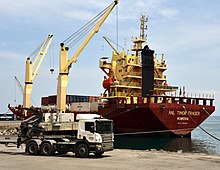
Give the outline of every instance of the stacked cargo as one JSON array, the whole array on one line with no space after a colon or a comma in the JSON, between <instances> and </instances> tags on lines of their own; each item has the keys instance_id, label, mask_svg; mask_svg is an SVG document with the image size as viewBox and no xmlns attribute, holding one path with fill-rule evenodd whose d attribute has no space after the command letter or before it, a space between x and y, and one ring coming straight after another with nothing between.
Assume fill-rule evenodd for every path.
<instances>
[{"instance_id":1,"label":"stacked cargo","mask_svg":"<svg viewBox=\"0 0 220 170\"><path fill-rule=\"evenodd\" d=\"M82 112L86 113L91 112L97 112L98 110L98 106L101 100L101 97L99 96L92 96L74 95L67 95L66 97L67 111L72 112ZM43 97L41 99L41 107L43 112L54 111L55 111L56 107L56 103L57 97L56 95L51 95L53 96Z\"/></svg>"},{"instance_id":2,"label":"stacked cargo","mask_svg":"<svg viewBox=\"0 0 220 170\"><path fill-rule=\"evenodd\" d=\"M56 95L52 95L52 96L45 97L41 97L41 105L45 106L52 105L56 105L57 97ZM66 98L66 103L69 104L70 102L70 95L67 95Z\"/></svg>"}]
</instances>

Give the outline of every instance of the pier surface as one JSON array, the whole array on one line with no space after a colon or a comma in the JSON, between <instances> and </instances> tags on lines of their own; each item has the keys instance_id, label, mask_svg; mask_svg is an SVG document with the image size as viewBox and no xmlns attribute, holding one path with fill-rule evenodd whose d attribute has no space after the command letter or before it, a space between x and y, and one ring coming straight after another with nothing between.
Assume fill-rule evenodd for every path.
<instances>
[{"instance_id":1,"label":"pier surface","mask_svg":"<svg viewBox=\"0 0 220 170\"><path fill-rule=\"evenodd\" d=\"M33 156L25 154L24 148L16 148L15 145L10 145L7 147L4 145L0 145L0 159L1 169L8 170L15 169L19 170L40 169L48 170L63 169L67 170L70 169L82 169L80 170L89 169L87 170L95 169L93 170L102 169L124 169L128 170L141 169L147 169L152 170L158 169L171 170L200 169L210 169L215 170L219 169L220 165L220 155L191 154L187 153L177 152L155 151L148 151L126 150L115 149L114 151L104 153L104 154L101 158L97 158L92 154L87 158L77 158L73 153L69 153L66 155L44 156Z\"/></svg>"}]
</instances>

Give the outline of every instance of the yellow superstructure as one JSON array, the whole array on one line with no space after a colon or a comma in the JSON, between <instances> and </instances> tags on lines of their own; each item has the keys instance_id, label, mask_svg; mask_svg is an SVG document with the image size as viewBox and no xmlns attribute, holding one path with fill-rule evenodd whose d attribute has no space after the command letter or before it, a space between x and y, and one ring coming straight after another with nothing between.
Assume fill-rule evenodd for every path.
<instances>
[{"instance_id":1,"label":"yellow superstructure","mask_svg":"<svg viewBox=\"0 0 220 170\"><path fill-rule=\"evenodd\" d=\"M104 38L107 42L113 49L111 62L108 61L108 58L104 57L99 60L99 66L103 71L106 74L105 79L103 82L103 86L105 86L105 90L103 94L103 98L117 98L119 97L126 98L127 101L129 101L131 96L138 97L142 97L142 71L141 52L145 44L146 46L146 40L144 30L145 32L145 27L146 19L144 15L142 15L141 20L141 30L140 37L133 38L133 46L132 48L133 54L129 55L128 53L123 50L122 52L117 52L105 36ZM157 55L154 54L154 84L153 95L164 95L165 92L175 91L178 87L168 86L166 77L164 73L167 69L163 53L161 60L158 60ZM110 84L108 85L105 84Z\"/></svg>"}]
</instances>

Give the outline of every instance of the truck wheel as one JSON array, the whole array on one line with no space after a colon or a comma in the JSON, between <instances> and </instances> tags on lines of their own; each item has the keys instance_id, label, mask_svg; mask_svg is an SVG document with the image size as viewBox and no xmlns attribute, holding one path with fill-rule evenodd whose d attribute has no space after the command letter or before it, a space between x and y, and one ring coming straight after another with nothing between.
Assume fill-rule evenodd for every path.
<instances>
[{"instance_id":1,"label":"truck wheel","mask_svg":"<svg viewBox=\"0 0 220 170\"><path fill-rule=\"evenodd\" d=\"M42 143L41 148L40 152L41 150L41 155L45 156L49 156L54 154L55 152L52 145L48 142L43 142L45 143Z\"/></svg>"},{"instance_id":2,"label":"truck wheel","mask_svg":"<svg viewBox=\"0 0 220 170\"><path fill-rule=\"evenodd\" d=\"M85 144L79 144L77 147L76 152L76 156L81 158L85 158L88 157L89 153L89 150L87 145Z\"/></svg>"},{"instance_id":3,"label":"truck wheel","mask_svg":"<svg viewBox=\"0 0 220 170\"><path fill-rule=\"evenodd\" d=\"M37 155L39 152L38 148L38 144L34 141L29 142L26 146L26 148L25 152L31 155Z\"/></svg>"}]
</instances>

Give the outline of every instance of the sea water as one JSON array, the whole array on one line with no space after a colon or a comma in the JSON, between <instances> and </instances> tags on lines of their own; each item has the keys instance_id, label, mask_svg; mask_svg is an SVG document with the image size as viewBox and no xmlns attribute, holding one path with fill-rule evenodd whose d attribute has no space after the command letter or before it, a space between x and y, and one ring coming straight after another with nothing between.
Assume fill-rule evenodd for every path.
<instances>
[{"instance_id":1,"label":"sea water","mask_svg":"<svg viewBox=\"0 0 220 170\"><path fill-rule=\"evenodd\" d=\"M211 154L216 154L220 155L220 116L210 116L209 118L200 125L200 127L198 127L192 132L192 136L191 139L193 144L192 151L195 152L199 152ZM207 131L208 133L208 134L206 133ZM206 132L203 131L205 130Z\"/></svg>"},{"instance_id":2,"label":"sea water","mask_svg":"<svg viewBox=\"0 0 220 170\"><path fill-rule=\"evenodd\" d=\"M220 116L210 116L208 119L203 122L200 126L193 130L191 137L192 138L169 138L163 137L155 138L143 136L120 136L116 135L115 138L115 148L125 149L129 149L148 150L153 149L160 150L173 151L175 152L181 150L184 152L198 153L215 154L220 155Z\"/></svg>"}]
</instances>

